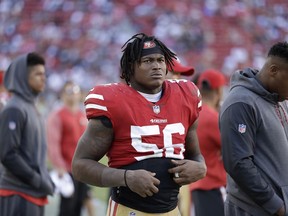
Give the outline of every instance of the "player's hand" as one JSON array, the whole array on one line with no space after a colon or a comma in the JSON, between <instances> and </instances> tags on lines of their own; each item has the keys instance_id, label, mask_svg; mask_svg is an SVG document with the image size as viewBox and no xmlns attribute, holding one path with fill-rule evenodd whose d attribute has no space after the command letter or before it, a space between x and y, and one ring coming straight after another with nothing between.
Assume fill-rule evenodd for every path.
<instances>
[{"instance_id":1,"label":"player's hand","mask_svg":"<svg viewBox=\"0 0 288 216\"><path fill-rule=\"evenodd\" d=\"M153 194L158 193L159 190L157 186L161 183L160 182L157 178L153 177L157 174L144 170L128 170L126 174L126 180L127 184L130 189L131 190L136 193L142 197L152 196Z\"/></svg>"},{"instance_id":2,"label":"player's hand","mask_svg":"<svg viewBox=\"0 0 288 216\"><path fill-rule=\"evenodd\" d=\"M173 174L174 176L174 180L177 184L182 185L189 184L205 177L207 169L206 165L204 162L200 162L189 160L171 160L175 167L172 168L168 170L168 172Z\"/></svg>"}]
</instances>

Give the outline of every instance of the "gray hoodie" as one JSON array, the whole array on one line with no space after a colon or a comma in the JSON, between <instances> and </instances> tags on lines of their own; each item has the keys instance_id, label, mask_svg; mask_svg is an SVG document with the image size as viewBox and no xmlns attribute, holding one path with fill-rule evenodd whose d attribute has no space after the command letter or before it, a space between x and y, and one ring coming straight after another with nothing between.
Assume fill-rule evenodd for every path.
<instances>
[{"instance_id":1,"label":"gray hoodie","mask_svg":"<svg viewBox=\"0 0 288 216\"><path fill-rule=\"evenodd\" d=\"M255 75L259 72L248 68L242 71L237 71L232 75L230 92L226 98L220 112L220 128L222 144L224 166L228 174L227 181L228 200L252 215L257 216L273 215L285 202L286 210L286 215L288 216L288 140L287 101L282 102L278 102L278 94L267 92Z\"/></svg>"},{"instance_id":2,"label":"gray hoodie","mask_svg":"<svg viewBox=\"0 0 288 216\"><path fill-rule=\"evenodd\" d=\"M53 194L54 187L47 170L46 163L46 137L45 137L43 120L35 105L35 101L37 94L33 92L28 83L27 55L23 55L14 60L5 73L4 82L5 87L12 93L12 96L0 114L0 158L2 166L0 166L1 171L0 182L0 189L5 189L17 191L27 194L34 197L44 197L49 194Z\"/></svg>"}]
</instances>

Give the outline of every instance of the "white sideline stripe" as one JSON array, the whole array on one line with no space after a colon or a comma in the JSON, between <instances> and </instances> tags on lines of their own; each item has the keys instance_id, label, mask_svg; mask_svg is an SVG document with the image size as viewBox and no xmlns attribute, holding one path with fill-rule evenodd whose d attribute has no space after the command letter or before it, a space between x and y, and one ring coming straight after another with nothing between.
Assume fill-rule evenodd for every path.
<instances>
[{"instance_id":1,"label":"white sideline stripe","mask_svg":"<svg viewBox=\"0 0 288 216\"><path fill-rule=\"evenodd\" d=\"M103 106L95 104L88 104L84 107L87 109L97 109L107 111L107 107L105 106Z\"/></svg>"},{"instance_id":2,"label":"white sideline stripe","mask_svg":"<svg viewBox=\"0 0 288 216\"><path fill-rule=\"evenodd\" d=\"M85 99L85 101L89 99L97 99L104 100L104 99L103 95L95 94L89 94Z\"/></svg>"}]
</instances>

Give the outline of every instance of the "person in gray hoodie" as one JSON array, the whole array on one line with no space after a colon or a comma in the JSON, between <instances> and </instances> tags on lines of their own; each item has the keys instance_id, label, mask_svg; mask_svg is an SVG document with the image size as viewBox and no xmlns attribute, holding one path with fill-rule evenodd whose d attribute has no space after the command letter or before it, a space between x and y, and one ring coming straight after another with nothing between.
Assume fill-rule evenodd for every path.
<instances>
[{"instance_id":1,"label":"person in gray hoodie","mask_svg":"<svg viewBox=\"0 0 288 216\"><path fill-rule=\"evenodd\" d=\"M222 144L222 152L224 164L227 174L227 189L228 195L225 204L225 215L234 216L267 216L271 215L288 216L288 122L287 118L288 80L288 42L278 42L271 47L263 67L259 71L254 69L248 68L241 71L237 71L231 76L230 91L221 108L220 119L220 128Z\"/></svg>"},{"instance_id":2,"label":"person in gray hoodie","mask_svg":"<svg viewBox=\"0 0 288 216\"><path fill-rule=\"evenodd\" d=\"M18 57L11 63L4 76L4 84L7 90L12 93L12 97L0 113L0 158L1 162L0 179L0 215L7 216L13 216L17 215L26 216L44 216L44 205L48 203L47 195L52 195L54 191L54 186L50 178L46 165L46 140L43 120L35 105L35 101L38 94L44 90L46 78L45 71L45 61L43 57L36 53L30 53Z\"/></svg>"}]
</instances>

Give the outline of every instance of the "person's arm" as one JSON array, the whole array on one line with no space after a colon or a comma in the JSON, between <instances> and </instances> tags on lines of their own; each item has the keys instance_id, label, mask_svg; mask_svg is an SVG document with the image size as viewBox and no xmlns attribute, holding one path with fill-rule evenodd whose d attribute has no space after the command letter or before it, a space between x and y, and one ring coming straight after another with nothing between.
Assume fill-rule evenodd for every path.
<instances>
[{"instance_id":1,"label":"person's arm","mask_svg":"<svg viewBox=\"0 0 288 216\"><path fill-rule=\"evenodd\" d=\"M174 177L175 182L181 185L189 184L205 177L207 169L204 158L201 153L200 151L198 139L196 131L197 129L198 124L198 120L197 119L189 129L186 136L185 147L185 159L183 160L172 160L176 167L174 168L169 169L169 172L174 174L177 173L179 174L179 177Z\"/></svg>"},{"instance_id":2,"label":"person's arm","mask_svg":"<svg viewBox=\"0 0 288 216\"><path fill-rule=\"evenodd\" d=\"M251 106L243 103L238 103L232 105L224 111L220 118L220 126L222 146L223 153L222 151L224 166L226 171L246 194L256 203L272 214L273 214L283 206L283 201L275 192L270 184L268 184L262 176L254 162L254 147L256 143L254 143L257 127L257 119L255 115L255 112ZM241 129L239 128L239 124L243 124Z\"/></svg>"},{"instance_id":3,"label":"person's arm","mask_svg":"<svg viewBox=\"0 0 288 216\"><path fill-rule=\"evenodd\" d=\"M62 127L62 123L60 118L58 114L58 112L54 111L49 116L47 120L46 128L47 138L48 153L49 159L53 165L56 170L61 174L65 172L67 172L68 168L61 152L61 141Z\"/></svg>"},{"instance_id":4,"label":"person's arm","mask_svg":"<svg viewBox=\"0 0 288 216\"><path fill-rule=\"evenodd\" d=\"M109 127L109 119L105 118L99 119L90 119L86 129L79 141L72 161L72 173L76 180L100 187L107 187L126 186L128 185L131 190L143 197L150 196L158 192L157 186L160 182L155 178L155 174L144 170L130 170L126 172L126 184L124 176L125 170L108 167L98 162L108 151L113 141L114 132L112 127Z\"/></svg>"},{"instance_id":5,"label":"person's arm","mask_svg":"<svg viewBox=\"0 0 288 216\"><path fill-rule=\"evenodd\" d=\"M53 189L52 185L47 185L46 180L41 177L40 173L37 172L36 168L31 167L23 157L21 154L21 138L23 130L25 126L25 118L19 109L15 108L12 108L5 110L1 113L0 130L0 158L3 166L7 169L21 181L36 188L48 194L53 194Z\"/></svg>"}]
</instances>

